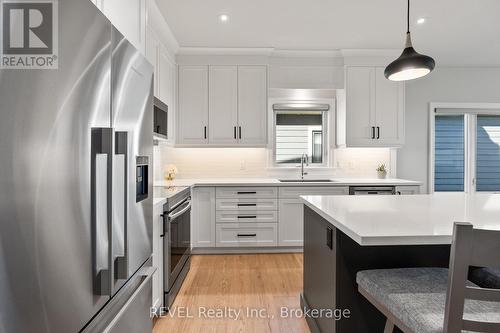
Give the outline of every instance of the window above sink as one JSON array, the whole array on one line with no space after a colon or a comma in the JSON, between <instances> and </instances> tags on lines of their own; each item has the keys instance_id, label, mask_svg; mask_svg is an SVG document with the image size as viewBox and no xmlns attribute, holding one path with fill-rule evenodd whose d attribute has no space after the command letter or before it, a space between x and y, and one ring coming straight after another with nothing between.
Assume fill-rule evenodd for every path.
<instances>
[{"instance_id":1,"label":"window above sink","mask_svg":"<svg viewBox=\"0 0 500 333\"><path fill-rule=\"evenodd\" d=\"M328 163L327 155L328 147L328 141L327 130L329 105L325 104L277 104L273 105L274 111L273 115L274 121L274 138L273 161L275 166L280 167L300 166L302 155L307 155L308 165L314 167L325 167Z\"/></svg>"}]
</instances>

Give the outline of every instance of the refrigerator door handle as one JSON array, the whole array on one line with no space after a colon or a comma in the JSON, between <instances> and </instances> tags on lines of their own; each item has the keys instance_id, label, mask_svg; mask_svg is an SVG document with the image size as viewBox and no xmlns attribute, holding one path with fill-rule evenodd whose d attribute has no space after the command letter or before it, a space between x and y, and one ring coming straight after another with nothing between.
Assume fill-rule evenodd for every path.
<instances>
[{"instance_id":1,"label":"refrigerator door handle","mask_svg":"<svg viewBox=\"0 0 500 333\"><path fill-rule=\"evenodd\" d=\"M127 230L128 210L127 203L128 205L128 132L118 131L115 134L115 155L122 155L123 157L123 207L123 224L121 228L123 233L123 249L119 252L124 255L114 257L114 274L116 279L128 279L128 234Z\"/></svg>"},{"instance_id":2,"label":"refrigerator door handle","mask_svg":"<svg viewBox=\"0 0 500 333\"><path fill-rule=\"evenodd\" d=\"M91 187L92 255L93 291L95 295L111 295L111 278L110 271L111 253L110 249L111 239L111 218L112 214L111 210L112 190L112 155L113 130L110 128L91 128Z\"/></svg>"}]
</instances>

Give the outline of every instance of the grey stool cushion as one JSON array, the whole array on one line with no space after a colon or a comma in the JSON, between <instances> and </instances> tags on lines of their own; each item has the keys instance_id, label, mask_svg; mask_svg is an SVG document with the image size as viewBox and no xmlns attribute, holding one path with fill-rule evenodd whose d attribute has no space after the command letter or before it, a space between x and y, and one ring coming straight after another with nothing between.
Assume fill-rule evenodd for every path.
<instances>
[{"instance_id":1,"label":"grey stool cushion","mask_svg":"<svg viewBox=\"0 0 500 333\"><path fill-rule=\"evenodd\" d=\"M500 289L500 269L496 268L475 268L470 271L469 275L469 279L480 287L485 288Z\"/></svg>"},{"instance_id":2,"label":"grey stool cushion","mask_svg":"<svg viewBox=\"0 0 500 333\"><path fill-rule=\"evenodd\" d=\"M407 268L403 269L394 269L361 271L357 273L357 282L359 286L390 311L395 317L400 319L408 328L417 333L432 333L443 332L448 274L448 269L440 268ZM500 303L466 300L464 318L470 320L500 322Z\"/></svg>"}]
</instances>

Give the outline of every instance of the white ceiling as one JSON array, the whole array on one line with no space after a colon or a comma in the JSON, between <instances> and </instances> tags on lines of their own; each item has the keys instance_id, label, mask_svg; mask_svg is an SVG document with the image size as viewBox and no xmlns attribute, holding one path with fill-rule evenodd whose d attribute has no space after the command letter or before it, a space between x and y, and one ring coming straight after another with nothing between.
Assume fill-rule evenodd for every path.
<instances>
[{"instance_id":1,"label":"white ceiling","mask_svg":"<svg viewBox=\"0 0 500 333\"><path fill-rule=\"evenodd\" d=\"M398 49L403 47L406 21L406 0L156 0L181 47L266 47L289 50L387 49ZM458 66L485 66L500 65L500 0L413 0L411 18L413 44L417 51L433 56L439 65ZM217 16L223 13L229 15L229 23L220 24ZM416 25L416 19L424 16L428 20L422 25Z\"/></svg>"}]
</instances>

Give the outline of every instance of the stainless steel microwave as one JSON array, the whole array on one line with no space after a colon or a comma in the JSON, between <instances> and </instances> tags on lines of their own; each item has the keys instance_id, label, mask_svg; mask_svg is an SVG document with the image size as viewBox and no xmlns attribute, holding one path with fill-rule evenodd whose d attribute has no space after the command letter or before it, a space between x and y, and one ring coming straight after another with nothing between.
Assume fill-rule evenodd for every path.
<instances>
[{"instance_id":1,"label":"stainless steel microwave","mask_svg":"<svg viewBox=\"0 0 500 333\"><path fill-rule=\"evenodd\" d=\"M168 139L168 106L156 97L154 99L154 125L153 132L157 135L163 138Z\"/></svg>"}]
</instances>

